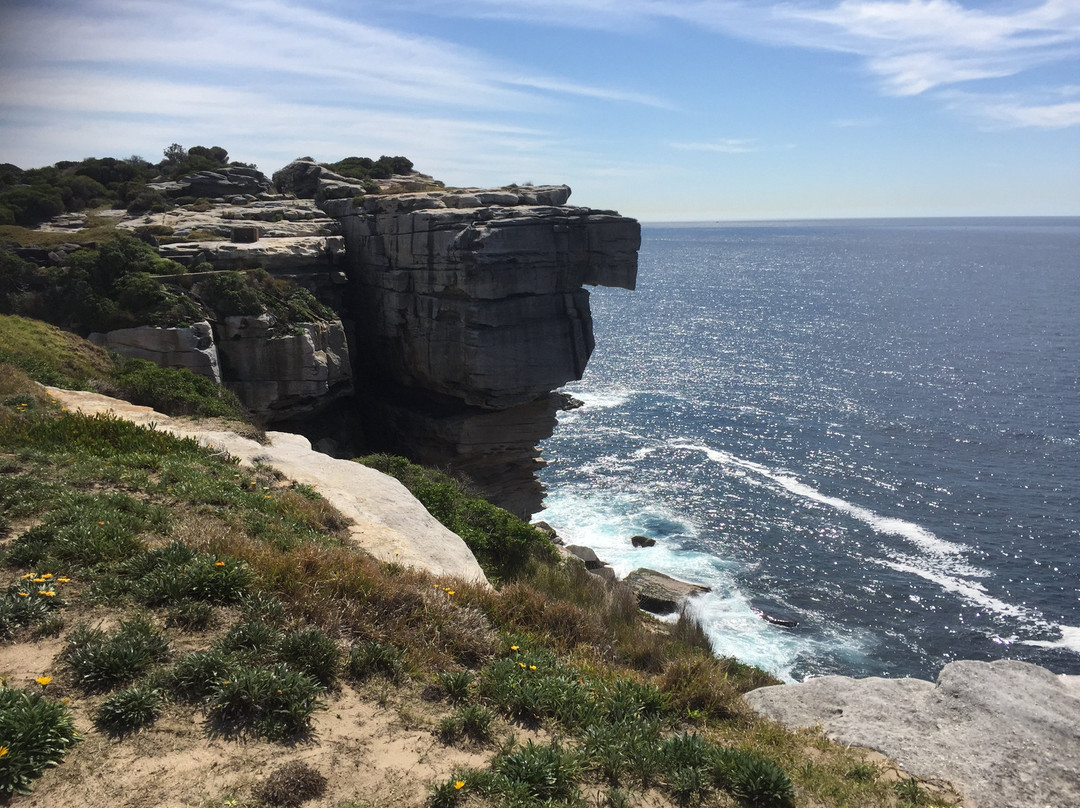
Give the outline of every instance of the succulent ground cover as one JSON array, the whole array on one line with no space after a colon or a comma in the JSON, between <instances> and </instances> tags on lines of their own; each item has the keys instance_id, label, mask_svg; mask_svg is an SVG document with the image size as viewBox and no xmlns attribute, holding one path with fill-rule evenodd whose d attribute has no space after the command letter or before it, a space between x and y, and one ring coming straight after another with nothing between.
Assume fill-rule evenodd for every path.
<instances>
[{"instance_id":1,"label":"succulent ground cover","mask_svg":"<svg viewBox=\"0 0 1080 808\"><path fill-rule=\"evenodd\" d=\"M310 487L294 485L269 467L243 468L212 449L113 419L64 412L20 368L0 364L0 674L12 673L0 688L0 797L34 790L44 804L318 805L352 808L398 805L522 806L540 805L897 806L945 804L912 780L895 786L885 765L807 733L791 733L751 715L739 696L774 679L756 668L714 656L701 630L689 617L667 626L642 616L630 594L557 557L534 530L471 499L463 487L394 459L377 460L435 491L461 534L483 533L477 549L499 586L485 588L376 561L346 544L342 518ZM159 761L162 746L176 751L175 764L139 769L143 760ZM398 754L394 767L378 768L390 750Z\"/></svg>"}]
</instances>

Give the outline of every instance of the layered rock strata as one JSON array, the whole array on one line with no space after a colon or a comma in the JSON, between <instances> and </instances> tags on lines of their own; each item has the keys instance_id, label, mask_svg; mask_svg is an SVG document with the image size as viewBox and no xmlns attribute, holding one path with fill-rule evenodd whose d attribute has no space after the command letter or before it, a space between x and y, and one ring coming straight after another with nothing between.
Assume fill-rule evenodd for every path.
<instances>
[{"instance_id":1,"label":"layered rock strata","mask_svg":"<svg viewBox=\"0 0 1080 808\"><path fill-rule=\"evenodd\" d=\"M524 517L541 509L542 490L534 475L541 464L537 444L551 434L562 398L552 395L556 388L581 376L594 345L587 284L634 289L640 233L638 222L611 212L565 206L567 186L533 188L442 190L344 200L323 207L340 218L353 294L359 372L377 383L382 395L368 404L371 420L380 424L389 445L423 463L447 465L468 475L488 498Z\"/></svg>"}]
</instances>

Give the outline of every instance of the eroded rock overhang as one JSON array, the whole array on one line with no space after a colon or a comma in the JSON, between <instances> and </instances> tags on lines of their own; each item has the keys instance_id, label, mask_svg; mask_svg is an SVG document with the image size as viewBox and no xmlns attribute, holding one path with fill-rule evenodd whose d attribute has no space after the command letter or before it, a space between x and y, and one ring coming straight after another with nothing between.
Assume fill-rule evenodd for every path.
<instances>
[{"instance_id":1,"label":"eroded rock overhang","mask_svg":"<svg viewBox=\"0 0 1080 808\"><path fill-rule=\"evenodd\" d=\"M447 465L468 475L493 501L523 516L540 510L543 491L534 475L541 464L537 444L551 434L560 400L552 392L582 375L594 345L587 285L635 288L640 231L637 221L611 212L565 205L570 188L552 186L482 190L466 189L333 200L323 207L341 221L356 324L358 376L376 385L375 394L368 397L369 421L384 430L388 445L423 462Z\"/></svg>"}]
</instances>

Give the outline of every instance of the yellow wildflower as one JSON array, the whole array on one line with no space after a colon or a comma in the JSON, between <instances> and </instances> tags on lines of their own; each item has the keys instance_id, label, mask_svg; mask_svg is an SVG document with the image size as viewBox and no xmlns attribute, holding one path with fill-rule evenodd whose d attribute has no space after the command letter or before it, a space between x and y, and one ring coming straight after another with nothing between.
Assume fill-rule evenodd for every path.
<instances>
[{"instance_id":1,"label":"yellow wildflower","mask_svg":"<svg viewBox=\"0 0 1080 808\"><path fill-rule=\"evenodd\" d=\"M52 573L45 573L43 574L42 574L41 578L46 579L50 579L54 577Z\"/></svg>"},{"instance_id":2,"label":"yellow wildflower","mask_svg":"<svg viewBox=\"0 0 1080 808\"><path fill-rule=\"evenodd\" d=\"M457 780L459 781L455 781L454 786L456 790L459 790L465 786L465 781L463 780Z\"/></svg>"},{"instance_id":3,"label":"yellow wildflower","mask_svg":"<svg viewBox=\"0 0 1080 808\"><path fill-rule=\"evenodd\" d=\"M57 582L64 583L70 582L71 579L67 577L58 577L60 578L56 578Z\"/></svg>"},{"instance_id":4,"label":"yellow wildflower","mask_svg":"<svg viewBox=\"0 0 1080 808\"><path fill-rule=\"evenodd\" d=\"M20 591L16 594L21 597L29 597L29 593Z\"/></svg>"},{"instance_id":5,"label":"yellow wildflower","mask_svg":"<svg viewBox=\"0 0 1080 808\"><path fill-rule=\"evenodd\" d=\"M55 591L49 590L38 590L38 594L48 597L52 597L56 595Z\"/></svg>"},{"instance_id":6,"label":"yellow wildflower","mask_svg":"<svg viewBox=\"0 0 1080 808\"><path fill-rule=\"evenodd\" d=\"M535 665L531 665L530 664L529 669L534 671L538 669L537 668Z\"/></svg>"},{"instance_id":7,"label":"yellow wildflower","mask_svg":"<svg viewBox=\"0 0 1080 808\"><path fill-rule=\"evenodd\" d=\"M47 579L39 576L39 577L34 577L33 582L38 583L44 583Z\"/></svg>"},{"instance_id":8,"label":"yellow wildflower","mask_svg":"<svg viewBox=\"0 0 1080 808\"><path fill-rule=\"evenodd\" d=\"M99 521L98 524L100 526L104 525L106 523L103 521Z\"/></svg>"},{"instance_id":9,"label":"yellow wildflower","mask_svg":"<svg viewBox=\"0 0 1080 808\"><path fill-rule=\"evenodd\" d=\"M523 669L527 668L526 667L525 663L519 663L519 666Z\"/></svg>"},{"instance_id":10,"label":"yellow wildflower","mask_svg":"<svg viewBox=\"0 0 1080 808\"><path fill-rule=\"evenodd\" d=\"M46 676L37 677L35 681L44 688L53 681L53 677L48 675L44 675Z\"/></svg>"},{"instance_id":11,"label":"yellow wildflower","mask_svg":"<svg viewBox=\"0 0 1080 808\"><path fill-rule=\"evenodd\" d=\"M4 746L0 746L0 758L4 757L5 756L9 753L9 751L8 747Z\"/></svg>"},{"instance_id":12,"label":"yellow wildflower","mask_svg":"<svg viewBox=\"0 0 1080 808\"><path fill-rule=\"evenodd\" d=\"M513 651L517 651L519 650L519 646L517 645L513 645L509 648Z\"/></svg>"},{"instance_id":13,"label":"yellow wildflower","mask_svg":"<svg viewBox=\"0 0 1080 808\"><path fill-rule=\"evenodd\" d=\"M455 591L450 589L447 589L446 592L447 595L454 595L455 593Z\"/></svg>"},{"instance_id":14,"label":"yellow wildflower","mask_svg":"<svg viewBox=\"0 0 1080 808\"><path fill-rule=\"evenodd\" d=\"M31 579L35 577L35 573L31 572L21 576L21 579Z\"/></svg>"},{"instance_id":15,"label":"yellow wildflower","mask_svg":"<svg viewBox=\"0 0 1080 808\"><path fill-rule=\"evenodd\" d=\"M227 564L223 561L217 561L216 563L215 561L215 566L219 567L223 567Z\"/></svg>"}]
</instances>

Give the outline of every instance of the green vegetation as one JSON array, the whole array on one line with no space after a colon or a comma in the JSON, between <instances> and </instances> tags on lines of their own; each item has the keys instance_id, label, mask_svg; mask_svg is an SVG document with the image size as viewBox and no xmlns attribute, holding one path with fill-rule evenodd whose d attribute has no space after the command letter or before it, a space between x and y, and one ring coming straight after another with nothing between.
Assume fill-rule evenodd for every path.
<instances>
[{"instance_id":1,"label":"green vegetation","mask_svg":"<svg viewBox=\"0 0 1080 808\"><path fill-rule=\"evenodd\" d=\"M47 699L42 692L29 692L0 684L0 797L30 793L32 783L46 768L60 765L67 751L78 739L71 713L65 706Z\"/></svg>"},{"instance_id":2,"label":"green vegetation","mask_svg":"<svg viewBox=\"0 0 1080 808\"><path fill-rule=\"evenodd\" d=\"M409 174L413 168L413 161L401 156L388 156L384 155L375 160L365 157L349 157L334 163L321 164L334 172L343 176L361 180L387 179L396 174Z\"/></svg>"},{"instance_id":3,"label":"green vegetation","mask_svg":"<svg viewBox=\"0 0 1080 808\"><path fill-rule=\"evenodd\" d=\"M554 547L540 531L492 504L469 494L461 482L443 473L411 463L404 458L382 454L360 458L359 462L398 479L447 528L461 536L489 576L499 580L512 579L519 576L532 561L554 558Z\"/></svg>"}]
</instances>

